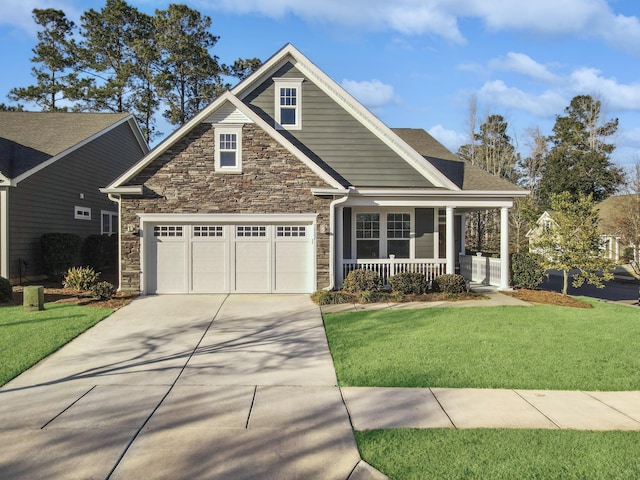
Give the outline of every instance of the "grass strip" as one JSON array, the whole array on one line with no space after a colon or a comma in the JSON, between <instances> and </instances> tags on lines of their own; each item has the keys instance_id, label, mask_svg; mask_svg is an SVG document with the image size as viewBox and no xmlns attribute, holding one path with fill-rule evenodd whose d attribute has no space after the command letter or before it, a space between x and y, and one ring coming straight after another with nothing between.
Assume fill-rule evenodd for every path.
<instances>
[{"instance_id":1,"label":"grass strip","mask_svg":"<svg viewBox=\"0 0 640 480\"><path fill-rule=\"evenodd\" d=\"M22 306L6 307L0 308L0 369L0 385L4 384L59 348L113 312L113 309L81 306L73 304L63 304L47 303L43 311L27 312Z\"/></svg>"},{"instance_id":2,"label":"grass strip","mask_svg":"<svg viewBox=\"0 0 640 480\"><path fill-rule=\"evenodd\" d=\"M605 479L610 480L640 478L640 432L609 431L605 432L558 430L517 430L495 429L462 430L444 429L399 429L355 432L357 442L363 459L394 480L453 479L489 479L493 480L532 479Z\"/></svg>"}]
</instances>

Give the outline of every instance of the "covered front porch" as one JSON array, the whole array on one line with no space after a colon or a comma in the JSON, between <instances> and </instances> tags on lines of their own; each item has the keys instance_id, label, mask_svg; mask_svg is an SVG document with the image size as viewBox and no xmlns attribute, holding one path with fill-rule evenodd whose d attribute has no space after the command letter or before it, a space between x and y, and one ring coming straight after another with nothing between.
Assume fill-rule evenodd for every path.
<instances>
[{"instance_id":1,"label":"covered front porch","mask_svg":"<svg viewBox=\"0 0 640 480\"><path fill-rule=\"evenodd\" d=\"M400 272L422 272L430 283L436 276L448 273L461 273L467 280L495 286L501 289L508 289L510 284L509 265L509 210L513 204L513 198L470 196L468 192L455 196L440 192L420 195L418 191L409 196L398 196L388 191L388 196L380 192L351 192L348 196L334 202L335 265L334 270L336 287L340 288L348 273L357 269L369 269L377 272L385 285L389 285L389 278ZM465 250L465 225L467 212L486 209L500 209L500 258L468 256Z\"/></svg>"}]
</instances>

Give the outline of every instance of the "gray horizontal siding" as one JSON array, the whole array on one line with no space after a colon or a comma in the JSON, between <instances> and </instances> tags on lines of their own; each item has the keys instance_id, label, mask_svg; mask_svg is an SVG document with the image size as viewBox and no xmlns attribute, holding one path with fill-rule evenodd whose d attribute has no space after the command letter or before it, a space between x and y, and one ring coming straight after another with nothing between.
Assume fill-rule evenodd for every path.
<instances>
[{"instance_id":1,"label":"gray horizontal siding","mask_svg":"<svg viewBox=\"0 0 640 480\"><path fill-rule=\"evenodd\" d=\"M302 89L302 129L284 132L284 135L320 164L324 163L341 176L347 184L359 187L432 187L433 185L332 99L299 72L291 63L287 63L272 76L286 78L304 78ZM274 121L274 88L273 81L269 79L251 93L245 100L257 114L273 125Z\"/></svg>"},{"instance_id":2,"label":"gray horizontal siding","mask_svg":"<svg viewBox=\"0 0 640 480\"><path fill-rule=\"evenodd\" d=\"M130 167L142 156L142 151L128 125L124 124L120 126L27 178L9 191L9 262L10 276L16 279L18 272L18 259L27 260L29 264L27 275L41 274L41 259L40 238L42 234L52 232L73 233L83 237L101 233L101 210L117 211L117 205L97 190L107 185ZM91 208L92 217L90 221L74 219L74 206L81 206ZM79 198L82 192L84 199Z\"/></svg>"},{"instance_id":3,"label":"gray horizontal siding","mask_svg":"<svg viewBox=\"0 0 640 480\"><path fill-rule=\"evenodd\" d=\"M416 231L415 246L416 250L415 255L416 258L434 258L435 235L434 234L434 209L416 208L415 211L415 233Z\"/></svg>"}]
</instances>

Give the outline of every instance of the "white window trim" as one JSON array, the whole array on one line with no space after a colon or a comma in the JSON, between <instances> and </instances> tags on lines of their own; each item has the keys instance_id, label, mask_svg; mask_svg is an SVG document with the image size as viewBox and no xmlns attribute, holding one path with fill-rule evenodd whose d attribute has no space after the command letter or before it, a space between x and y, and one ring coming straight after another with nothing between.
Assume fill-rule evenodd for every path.
<instances>
[{"instance_id":1,"label":"white window trim","mask_svg":"<svg viewBox=\"0 0 640 480\"><path fill-rule=\"evenodd\" d=\"M103 216L105 215L109 215L109 226L111 230L112 220L113 216L114 217L118 218L118 213L114 211L109 211L101 210L100 221L101 219L101 235L106 235L104 234L110 235L110 236L118 233L117 230L113 231L105 231L104 228Z\"/></svg>"},{"instance_id":2,"label":"white window trim","mask_svg":"<svg viewBox=\"0 0 640 480\"><path fill-rule=\"evenodd\" d=\"M300 78L273 78L274 84L274 104L275 126L276 130L302 130L302 84L304 79ZM296 123L291 125L281 125L280 88L296 88L296 100L295 113Z\"/></svg>"},{"instance_id":3,"label":"white window trim","mask_svg":"<svg viewBox=\"0 0 640 480\"><path fill-rule=\"evenodd\" d=\"M214 130L215 140L215 149L214 168L217 173L242 173L242 125L216 125ZM233 167L221 167L220 156L220 134L235 134L237 139L236 148L236 165Z\"/></svg>"},{"instance_id":4,"label":"white window trim","mask_svg":"<svg viewBox=\"0 0 640 480\"><path fill-rule=\"evenodd\" d=\"M410 220L409 255L409 259L415 259L415 208L404 208L400 207L394 208L382 208L354 207L352 211L351 226L352 230L351 247L351 259L357 259L357 214L362 213L376 213L380 214L380 235L378 239L379 243L379 254L387 251L387 214L392 213L401 213L410 215ZM388 257L379 256L380 261Z\"/></svg>"},{"instance_id":5,"label":"white window trim","mask_svg":"<svg viewBox=\"0 0 640 480\"><path fill-rule=\"evenodd\" d=\"M91 208L87 207L78 206L74 206L74 219L81 220L91 220Z\"/></svg>"}]
</instances>

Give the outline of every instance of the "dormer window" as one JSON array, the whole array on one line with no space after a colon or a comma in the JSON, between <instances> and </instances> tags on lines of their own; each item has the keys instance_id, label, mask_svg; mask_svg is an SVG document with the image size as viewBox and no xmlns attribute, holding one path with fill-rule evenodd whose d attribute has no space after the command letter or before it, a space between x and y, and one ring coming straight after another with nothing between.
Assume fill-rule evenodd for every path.
<instances>
[{"instance_id":1,"label":"dormer window","mask_svg":"<svg viewBox=\"0 0 640 480\"><path fill-rule=\"evenodd\" d=\"M296 130L301 129L302 85L303 79L285 78L274 79L275 91L275 120L277 129Z\"/></svg>"},{"instance_id":2,"label":"dormer window","mask_svg":"<svg viewBox=\"0 0 640 480\"><path fill-rule=\"evenodd\" d=\"M242 170L242 147L241 143L242 135L242 128L239 126L217 126L215 129L215 170L219 173L240 173Z\"/></svg>"}]
</instances>

